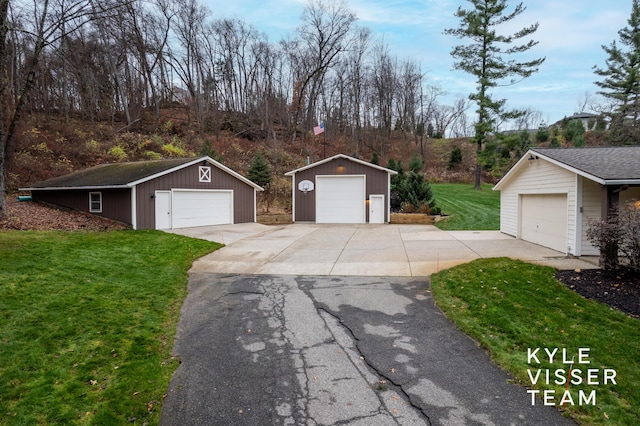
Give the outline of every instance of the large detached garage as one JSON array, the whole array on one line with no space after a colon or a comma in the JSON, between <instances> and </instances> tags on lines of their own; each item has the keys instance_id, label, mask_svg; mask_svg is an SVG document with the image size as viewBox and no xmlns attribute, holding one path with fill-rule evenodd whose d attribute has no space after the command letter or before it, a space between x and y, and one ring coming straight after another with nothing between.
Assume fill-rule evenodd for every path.
<instances>
[{"instance_id":1,"label":"large detached garage","mask_svg":"<svg viewBox=\"0 0 640 426\"><path fill-rule=\"evenodd\" d=\"M494 188L501 191L500 224L502 232L570 255L599 255L598 249L592 246L586 236L589 220L604 217L612 206L633 199L640 199L640 147L594 147L590 148L553 148L529 150L499 182Z\"/></svg>"},{"instance_id":2,"label":"large detached garage","mask_svg":"<svg viewBox=\"0 0 640 426\"><path fill-rule=\"evenodd\" d=\"M334 156L289 172L284 175L292 177L292 213L294 222L337 223L388 223L390 215L390 176L398 172L338 153Z\"/></svg>"},{"instance_id":3,"label":"large detached garage","mask_svg":"<svg viewBox=\"0 0 640 426\"><path fill-rule=\"evenodd\" d=\"M109 164L101 165L41 182L23 190L30 190L34 200L87 212L131 224L134 229L171 229L212 225L256 222L256 192L263 189L232 170L209 157L207 157Z\"/></svg>"}]
</instances>

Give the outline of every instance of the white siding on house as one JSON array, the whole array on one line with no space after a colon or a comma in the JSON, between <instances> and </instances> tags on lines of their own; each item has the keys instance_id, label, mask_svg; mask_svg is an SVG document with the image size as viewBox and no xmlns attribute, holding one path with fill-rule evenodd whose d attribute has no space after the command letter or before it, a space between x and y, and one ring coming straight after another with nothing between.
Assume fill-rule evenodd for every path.
<instances>
[{"instance_id":1,"label":"white siding on house","mask_svg":"<svg viewBox=\"0 0 640 426\"><path fill-rule=\"evenodd\" d=\"M579 177L582 181L583 190L582 195L581 233L581 241L580 252L576 253L576 255L588 256L598 256L599 252L597 248L593 247L587 237L588 224L590 219L597 219L601 217L601 185L588 179Z\"/></svg>"},{"instance_id":2,"label":"white siding on house","mask_svg":"<svg viewBox=\"0 0 640 426\"><path fill-rule=\"evenodd\" d=\"M574 254L576 249L576 222L577 210L576 206L577 196L577 176L573 173L548 162L543 159L538 159L525 162L515 175L511 176L509 180L501 190L501 207L500 211L501 225L501 232L520 238L520 230L518 226L520 203L520 194L567 194L567 243L570 253Z\"/></svg>"},{"instance_id":3,"label":"white siding on house","mask_svg":"<svg viewBox=\"0 0 640 426\"><path fill-rule=\"evenodd\" d=\"M582 177L583 183L583 197L582 204L583 210L582 214L581 245L581 251L576 255L587 256L598 256L599 252L597 248L593 247L587 237L588 224L590 219L597 219L601 218L601 186L597 183ZM636 199L640 199L640 188L633 187L620 193L620 204L623 204L629 200Z\"/></svg>"}]
</instances>

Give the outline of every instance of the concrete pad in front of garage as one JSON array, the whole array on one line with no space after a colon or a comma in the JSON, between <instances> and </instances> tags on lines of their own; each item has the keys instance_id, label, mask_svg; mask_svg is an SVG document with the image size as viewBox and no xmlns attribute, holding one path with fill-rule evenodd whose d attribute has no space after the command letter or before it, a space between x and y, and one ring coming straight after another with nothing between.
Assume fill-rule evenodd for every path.
<instances>
[{"instance_id":1,"label":"concrete pad in front of garage","mask_svg":"<svg viewBox=\"0 0 640 426\"><path fill-rule=\"evenodd\" d=\"M303 249L290 247L283 251L266 263L258 268L254 273L260 274L299 275L331 275L332 268L342 253L342 249Z\"/></svg>"},{"instance_id":2,"label":"concrete pad in front of garage","mask_svg":"<svg viewBox=\"0 0 640 426\"><path fill-rule=\"evenodd\" d=\"M236 225L222 225L195 227L166 230L166 232L173 233L190 237L195 238L218 242L226 245L248 237L252 237L272 230L269 226L257 223L244 223Z\"/></svg>"},{"instance_id":3,"label":"concrete pad in front of garage","mask_svg":"<svg viewBox=\"0 0 640 426\"><path fill-rule=\"evenodd\" d=\"M403 225L399 229L403 241L432 241L455 240L454 236L448 232L444 232L435 226L415 225Z\"/></svg>"},{"instance_id":4,"label":"concrete pad in front of garage","mask_svg":"<svg viewBox=\"0 0 640 426\"><path fill-rule=\"evenodd\" d=\"M598 265L581 259L566 258L562 253L514 238L496 231L444 231L430 225L335 225L299 224L271 226L252 224L238 224L219 227L207 227L173 231L184 235L214 240L219 237L227 239L227 246L195 262L192 271L197 272L291 275L418 276L425 276L479 258L500 257L504 256L555 267L559 269L594 268Z\"/></svg>"}]
</instances>

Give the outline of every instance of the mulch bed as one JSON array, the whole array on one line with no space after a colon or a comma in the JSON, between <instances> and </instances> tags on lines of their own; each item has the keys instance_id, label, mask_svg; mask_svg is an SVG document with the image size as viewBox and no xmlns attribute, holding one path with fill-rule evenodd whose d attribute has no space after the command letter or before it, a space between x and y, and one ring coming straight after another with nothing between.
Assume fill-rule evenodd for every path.
<instances>
[{"instance_id":1,"label":"mulch bed","mask_svg":"<svg viewBox=\"0 0 640 426\"><path fill-rule=\"evenodd\" d=\"M605 271L598 269L574 270L566 270L558 271L556 275L557 279L568 287L586 298L596 300L635 317L640 317L640 273L629 268L622 268L616 271Z\"/></svg>"}]
</instances>

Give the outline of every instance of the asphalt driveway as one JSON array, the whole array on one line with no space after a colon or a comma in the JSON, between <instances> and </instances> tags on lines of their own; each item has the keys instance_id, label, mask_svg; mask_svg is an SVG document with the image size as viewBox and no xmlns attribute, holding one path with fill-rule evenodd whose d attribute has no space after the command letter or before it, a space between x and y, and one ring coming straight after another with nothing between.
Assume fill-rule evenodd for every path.
<instances>
[{"instance_id":1,"label":"asphalt driveway","mask_svg":"<svg viewBox=\"0 0 640 426\"><path fill-rule=\"evenodd\" d=\"M492 364L486 353L472 340L455 328L433 303L427 278L217 274L191 273L188 297L183 307L174 349L181 362L171 381L163 406L161 424L167 426L198 425L353 425L357 426L408 425L574 425L554 407L544 406L539 399L535 405L525 388L512 383L508 375Z\"/></svg>"},{"instance_id":2,"label":"asphalt driveway","mask_svg":"<svg viewBox=\"0 0 640 426\"><path fill-rule=\"evenodd\" d=\"M555 408L533 401L525 388L511 383L510 377L494 365L478 345L455 327L432 302L428 274L481 257L509 256L544 264L566 267L594 267L589 263L494 232L445 232L431 226L395 225L326 225L304 224L273 226L246 224L179 230L181 234L223 242L227 246L197 261L190 272L189 293L182 310L173 352L182 360L172 379L162 409L161 425L405 425L573 425Z\"/></svg>"},{"instance_id":3,"label":"asphalt driveway","mask_svg":"<svg viewBox=\"0 0 640 426\"><path fill-rule=\"evenodd\" d=\"M429 225L334 225L300 224L273 226L251 223L182 229L173 231L180 234L225 243L226 247L195 262L192 272L260 274L362 276L428 276L435 272L479 258L500 257L504 256L563 269L584 269L597 267L597 258L568 258L562 253L494 231L444 231Z\"/></svg>"}]
</instances>

